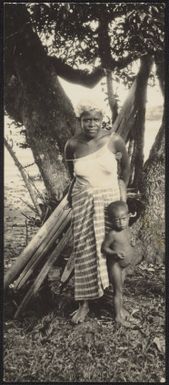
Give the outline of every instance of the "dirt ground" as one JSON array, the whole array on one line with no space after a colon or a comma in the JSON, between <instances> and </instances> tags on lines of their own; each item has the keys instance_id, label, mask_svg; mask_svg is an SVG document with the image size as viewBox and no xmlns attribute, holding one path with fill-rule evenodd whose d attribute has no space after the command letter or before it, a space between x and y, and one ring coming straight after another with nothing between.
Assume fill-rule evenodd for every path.
<instances>
[{"instance_id":1,"label":"dirt ground","mask_svg":"<svg viewBox=\"0 0 169 385\"><path fill-rule=\"evenodd\" d=\"M165 382L165 271L162 265L155 266L142 262L136 269L134 273L127 276L124 292L124 305L139 323L134 329L127 329L115 323L112 304L113 292L111 287L102 299L94 302L90 309L89 316L84 324L73 326L71 322L70 314L76 307L73 297L73 288L71 282L60 296L57 291L58 279L58 268L54 269L51 273L55 279L41 290L39 294L29 305L19 320L13 320L13 309L21 302L19 293L5 298L4 341L3 347L4 355L4 382L105 382ZM4 236L5 246L4 260L5 270L9 268L38 228L27 223L26 227L24 214L30 216L30 211L21 198L26 201L30 200L20 176L13 167L5 182L5 232Z\"/></svg>"}]
</instances>

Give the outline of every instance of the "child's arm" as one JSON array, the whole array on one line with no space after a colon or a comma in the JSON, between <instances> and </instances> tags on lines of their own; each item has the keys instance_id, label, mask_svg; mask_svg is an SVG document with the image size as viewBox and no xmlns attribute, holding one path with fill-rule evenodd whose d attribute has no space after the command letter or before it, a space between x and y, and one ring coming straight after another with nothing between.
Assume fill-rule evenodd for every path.
<instances>
[{"instance_id":1,"label":"child's arm","mask_svg":"<svg viewBox=\"0 0 169 385\"><path fill-rule=\"evenodd\" d=\"M113 249L110 247L113 241L113 236L112 232L111 232L107 234L102 244L101 248L101 252L104 254L109 255L113 255L115 254Z\"/></svg>"}]
</instances>

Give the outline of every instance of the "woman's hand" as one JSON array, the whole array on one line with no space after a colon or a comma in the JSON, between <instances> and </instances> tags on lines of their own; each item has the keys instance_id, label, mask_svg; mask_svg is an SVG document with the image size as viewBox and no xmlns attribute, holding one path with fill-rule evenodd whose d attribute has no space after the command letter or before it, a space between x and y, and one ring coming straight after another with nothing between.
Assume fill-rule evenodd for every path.
<instances>
[{"instance_id":1,"label":"woman's hand","mask_svg":"<svg viewBox=\"0 0 169 385\"><path fill-rule=\"evenodd\" d=\"M68 203L70 208L72 208L72 192L73 188L76 178L74 177L71 182L68 190L67 197Z\"/></svg>"},{"instance_id":2,"label":"woman's hand","mask_svg":"<svg viewBox=\"0 0 169 385\"><path fill-rule=\"evenodd\" d=\"M115 134L113 132L113 136L112 134L111 138L112 152L114 152L118 163L118 175L120 180L122 179L126 186L128 185L128 184L130 173L129 157L126 149L124 140L119 136L121 135Z\"/></svg>"},{"instance_id":3,"label":"woman's hand","mask_svg":"<svg viewBox=\"0 0 169 385\"><path fill-rule=\"evenodd\" d=\"M121 160L122 156L122 153L121 152L117 152L115 155L116 160Z\"/></svg>"},{"instance_id":4,"label":"woman's hand","mask_svg":"<svg viewBox=\"0 0 169 385\"><path fill-rule=\"evenodd\" d=\"M121 252L116 252L117 257L120 259L124 259L124 254Z\"/></svg>"}]
</instances>

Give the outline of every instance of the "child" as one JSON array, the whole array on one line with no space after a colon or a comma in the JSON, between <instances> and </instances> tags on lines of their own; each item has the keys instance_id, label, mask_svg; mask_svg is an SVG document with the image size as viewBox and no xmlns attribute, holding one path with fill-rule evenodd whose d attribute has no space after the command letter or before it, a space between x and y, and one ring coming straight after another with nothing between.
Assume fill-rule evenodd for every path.
<instances>
[{"instance_id":1,"label":"child","mask_svg":"<svg viewBox=\"0 0 169 385\"><path fill-rule=\"evenodd\" d=\"M129 326L129 323L125 320L128 314L128 312L123 308L122 301L122 290L126 272L126 267L133 263L134 257L134 249L130 243L130 233L128 225L129 221L129 217L128 208L127 204L123 201L115 201L110 204L107 208L108 215L110 223L111 223L112 229L106 236L101 249L102 253L107 256L107 261L109 274L109 278L114 288L114 298L115 318L117 322L119 322L125 326Z\"/></svg>"}]
</instances>

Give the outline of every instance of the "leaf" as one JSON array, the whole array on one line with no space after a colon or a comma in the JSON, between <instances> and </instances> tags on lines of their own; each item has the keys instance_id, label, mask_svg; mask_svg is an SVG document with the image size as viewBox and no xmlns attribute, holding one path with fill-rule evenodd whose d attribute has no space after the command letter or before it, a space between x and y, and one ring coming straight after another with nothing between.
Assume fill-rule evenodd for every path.
<instances>
[{"instance_id":1,"label":"leaf","mask_svg":"<svg viewBox=\"0 0 169 385\"><path fill-rule=\"evenodd\" d=\"M121 364L122 363L126 362L127 363L128 362L128 358L125 358L122 357L118 358L117 362Z\"/></svg>"},{"instance_id":2,"label":"leaf","mask_svg":"<svg viewBox=\"0 0 169 385\"><path fill-rule=\"evenodd\" d=\"M162 337L155 337L153 341L156 346L160 352L164 353L165 351L165 342L164 337L160 336Z\"/></svg>"},{"instance_id":3,"label":"leaf","mask_svg":"<svg viewBox=\"0 0 169 385\"><path fill-rule=\"evenodd\" d=\"M132 310L131 315L133 315L137 312L139 312L139 308L136 308Z\"/></svg>"}]
</instances>

